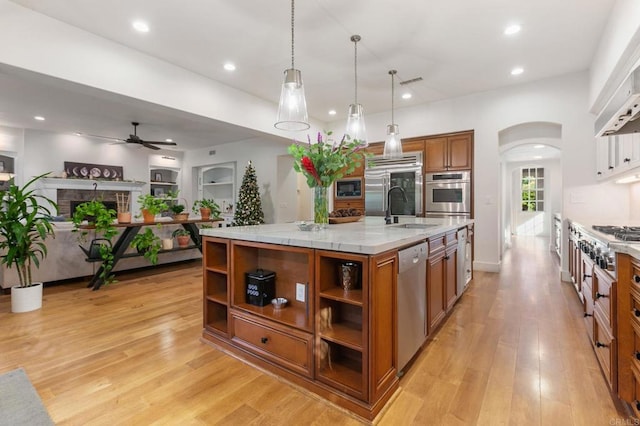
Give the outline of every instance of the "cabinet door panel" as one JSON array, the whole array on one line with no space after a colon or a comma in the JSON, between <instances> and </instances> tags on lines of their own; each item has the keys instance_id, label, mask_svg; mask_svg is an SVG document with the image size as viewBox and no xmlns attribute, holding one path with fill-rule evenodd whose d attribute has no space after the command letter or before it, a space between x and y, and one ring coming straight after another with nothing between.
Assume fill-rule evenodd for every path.
<instances>
[{"instance_id":1,"label":"cabinet door panel","mask_svg":"<svg viewBox=\"0 0 640 426\"><path fill-rule=\"evenodd\" d=\"M472 168L471 159L471 139L470 135L461 135L461 136L448 137L448 147L449 153L448 170L467 170Z\"/></svg>"},{"instance_id":2,"label":"cabinet door panel","mask_svg":"<svg viewBox=\"0 0 640 426\"><path fill-rule=\"evenodd\" d=\"M432 139L425 140L425 157L423 160L425 172L434 172L446 170L447 162L447 138L436 138Z\"/></svg>"},{"instance_id":3,"label":"cabinet door panel","mask_svg":"<svg viewBox=\"0 0 640 426\"><path fill-rule=\"evenodd\" d=\"M433 332L445 316L444 287L445 274L444 251L433 257L430 257L428 261L427 274L427 302L428 306L427 313L429 335Z\"/></svg>"},{"instance_id":4,"label":"cabinet door panel","mask_svg":"<svg viewBox=\"0 0 640 426\"><path fill-rule=\"evenodd\" d=\"M454 246L453 249L448 249L446 253L445 259L446 277L446 307L447 311L451 309L457 299L457 288L456 284L457 266L457 247Z\"/></svg>"}]
</instances>

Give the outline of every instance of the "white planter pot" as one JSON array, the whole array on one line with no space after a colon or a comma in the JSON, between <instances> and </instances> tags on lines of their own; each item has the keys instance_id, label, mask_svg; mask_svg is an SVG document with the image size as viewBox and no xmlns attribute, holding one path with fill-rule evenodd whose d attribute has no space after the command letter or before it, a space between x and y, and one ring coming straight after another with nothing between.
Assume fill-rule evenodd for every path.
<instances>
[{"instance_id":1,"label":"white planter pot","mask_svg":"<svg viewBox=\"0 0 640 426\"><path fill-rule=\"evenodd\" d=\"M33 285L29 287L24 287L14 286L11 290L11 312L16 313L27 312L37 310L42 307L42 297L43 283L33 283Z\"/></svg>"},{"instance_id":2,"label":"white planter pot","mask_svg":"<svg viewBox=\"0 0 640 426\"><path fill-rule=\"evenodd\" d=\"M168 238L170 239L162 239L162 249L166 250L170 250L173 249L173 238Z\"/></svg>"}]
</instances>

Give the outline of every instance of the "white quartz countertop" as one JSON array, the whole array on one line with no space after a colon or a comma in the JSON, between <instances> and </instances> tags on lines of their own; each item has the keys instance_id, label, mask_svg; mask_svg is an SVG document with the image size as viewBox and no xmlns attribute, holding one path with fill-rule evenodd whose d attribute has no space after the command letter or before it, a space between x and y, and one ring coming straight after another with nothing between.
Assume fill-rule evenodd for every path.
<instances>
[{"instance_id":1,"label":"white quartz countertop","mask_svg":"<svg viewBox=\"0 0 640 426\"><path fill-rule=\"evenodd\" d=\"M404 218L400 218L400 224L385 225L383 217L365 217L358 222L328 225L326 229L314 231L301 231L295 223L275 224L201 229L201 235L248 241L260 242L320 249L367 254L376 254L422 241L429 237L464 227L475 222L468 219ZM402 224L420 224L433 225L426 228L403 228Z\"/></svg>"}]
</instances>

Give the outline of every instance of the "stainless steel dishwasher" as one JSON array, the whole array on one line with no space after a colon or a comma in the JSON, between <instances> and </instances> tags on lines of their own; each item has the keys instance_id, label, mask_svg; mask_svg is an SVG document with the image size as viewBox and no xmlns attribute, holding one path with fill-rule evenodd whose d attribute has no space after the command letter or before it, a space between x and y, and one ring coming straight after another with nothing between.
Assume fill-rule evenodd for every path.
<instances>
[{"instance_id":1,"label":"stainless steel dishwasher","mask_svg":"<svg viewBox=\"0 0 640 426\"><path fill-rule=\"evenodd\" d=\"M427 336L426 313L426 273L428 250L427 242L425 242L399 251L399 268L397 284L397 313L398 319L397 323L398 349L398 375L402 375L404 368L425 341Z\"/></svg>"}]
</instances>

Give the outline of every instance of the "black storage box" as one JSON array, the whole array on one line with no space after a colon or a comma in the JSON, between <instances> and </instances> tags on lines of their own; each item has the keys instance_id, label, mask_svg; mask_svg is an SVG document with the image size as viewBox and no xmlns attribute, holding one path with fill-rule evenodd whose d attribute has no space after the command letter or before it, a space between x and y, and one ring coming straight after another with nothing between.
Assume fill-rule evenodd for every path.
<instances>
[{"instance_id":1,"label":"black storage box","mask_svg":"<svg viewBox=\"0 0 640 426\"><path fill-rule=\"evenodd\" d=\"M261 269L258 269L254 271L245 272L246 292L246 302L253 305L260 306L268 305L275 296L275 282L276 276L275 272Z\"/></svg>"}]
</instances>

